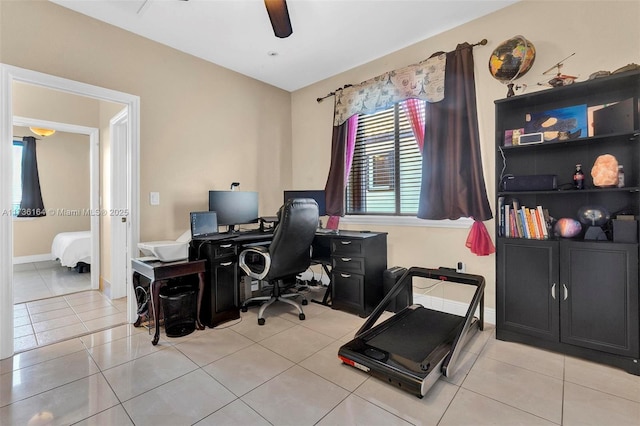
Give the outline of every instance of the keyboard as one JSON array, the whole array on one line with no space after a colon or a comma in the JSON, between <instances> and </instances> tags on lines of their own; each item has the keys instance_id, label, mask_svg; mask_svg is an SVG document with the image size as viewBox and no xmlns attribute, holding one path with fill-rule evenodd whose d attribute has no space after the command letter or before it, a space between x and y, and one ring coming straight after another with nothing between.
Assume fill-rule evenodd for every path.
<instances>
[{"instance_id":1,"label":"keyboard","mask_svg":"<svg viewBox=\"0 0 640 426\"><path fill-rule=\"evenodd\" d=\"M210 236L202 237L197 237L193 238L193 241L219 241L233 238L232 234L219 233L221 234L208 235Z\"/></svg>"},{"instance_id":2,"label":"keyboard","mask_svg":"<svg viewBox=\"0 0 640 426\"><path fill-rule=\"evenodd\" d=\"M265 240L273 238L273 233L263 232L251 232L243 233L245 232L237 234L232 237L234 241L238 242L254 240L258 241L259 240Z\"/></svg>"}]
</instances>

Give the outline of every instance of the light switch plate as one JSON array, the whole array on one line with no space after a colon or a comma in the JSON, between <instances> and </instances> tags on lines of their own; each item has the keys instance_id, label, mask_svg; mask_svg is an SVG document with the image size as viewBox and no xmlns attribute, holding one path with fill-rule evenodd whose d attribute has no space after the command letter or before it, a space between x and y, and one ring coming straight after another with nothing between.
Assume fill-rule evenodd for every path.
<instances>
[{"instance_id":1,"label":"light switch plate","mask_svg":"<svg viewBox=\"0 0 640 426\"><path fill-rule=\"evenodd\" d=\"M160 196L159 192L150 192L150 204L153 205L159 205L160 203Z\"/></svg>"}]
</instances>

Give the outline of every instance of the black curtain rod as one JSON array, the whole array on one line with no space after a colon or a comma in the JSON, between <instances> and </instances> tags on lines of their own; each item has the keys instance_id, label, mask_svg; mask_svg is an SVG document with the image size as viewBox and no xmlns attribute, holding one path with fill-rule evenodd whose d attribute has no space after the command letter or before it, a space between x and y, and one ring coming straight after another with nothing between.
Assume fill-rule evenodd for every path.
<instances>
[{"instance_id":1,"label":"black curtain rod","mask_svg":"<svg viewBox=\"0 0 640 426\"><path fill-rule=\"evenodd\" d=\"M347 84L343 86L338 88L322 97L319 97L316 99L318 103L322 102L325 99L336 94L337 91L353 86L352 84ZM471 48L479 45L483 45L483 46L487 44L487 39L483 39L477 43L471 44ZM435 52L431 57L444 53L449 53L447 52ZM457 48L452 51L455 51L459 50L465 47L460 47L462 48Z\"/></svg>"}]
</instances>

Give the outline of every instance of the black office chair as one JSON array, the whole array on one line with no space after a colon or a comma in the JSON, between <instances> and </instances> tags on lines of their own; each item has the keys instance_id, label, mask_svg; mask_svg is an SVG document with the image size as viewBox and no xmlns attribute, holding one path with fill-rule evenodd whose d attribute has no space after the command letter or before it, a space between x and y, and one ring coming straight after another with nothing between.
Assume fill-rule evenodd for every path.
<instances>
[{"instance_id":1,"label":"black office chair","mask_svg":"<svg viewBox=\"0 0 640 426\"><path fill-rule=\"evenodd\" d=\"M272 286L271 295L250 298L244 301L241 307L242 312L246 312L249 304L258 301L266 301L260 307L258 314L258 325L264 325L265 321L263 315L267 307L278 300L294 306L298 309L300 321L306 318L300 304L290 299L302 295L299 293L281 294L281 290L286 288L284 280L290 278L295 282L295 276L309 268L311 261L311 247L318 224L318 204L312 199L290 199L283 205L278 213L279 222L274 231L272 242L268 247L258 246L244 249L239 255L239 266L252 278L268 281ZM302 305L306 305L307 301L303 296Z\"/></svg>"}]
</instances>

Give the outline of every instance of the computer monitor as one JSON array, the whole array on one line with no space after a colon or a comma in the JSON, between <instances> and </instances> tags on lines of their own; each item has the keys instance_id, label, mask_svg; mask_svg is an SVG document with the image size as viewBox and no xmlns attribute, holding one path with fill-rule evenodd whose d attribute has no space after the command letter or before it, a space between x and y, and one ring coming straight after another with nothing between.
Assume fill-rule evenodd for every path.
<instances>
[{"instance_id":1,"label":"computer monitor","mask_svg":"<svg viewBox=\"0 0 640 426\"><path fill-rule=\"evenodd\" d=\"M318 205L319 212L319 216L326 216L325 190L284 190L284 204L288 199L303 198L307 198L314 199Z\"/></svg>"},{"instance_id":2,"label":"computer monitor","mask_svg":"<svg viewBox=\"0 0 640 426\"><path fill-rule=\"evenodd\" d=\"M223 226L227 226L230 232L234 231L236 225L252 223L258 222L259 214L259 208L258 193L249 191L215 191L209 191L209 211L216 211L217 217L218 225Z\"/></svg>"}]
</instances>

